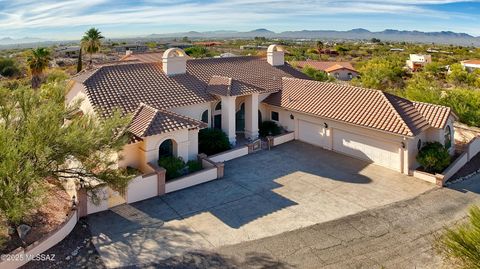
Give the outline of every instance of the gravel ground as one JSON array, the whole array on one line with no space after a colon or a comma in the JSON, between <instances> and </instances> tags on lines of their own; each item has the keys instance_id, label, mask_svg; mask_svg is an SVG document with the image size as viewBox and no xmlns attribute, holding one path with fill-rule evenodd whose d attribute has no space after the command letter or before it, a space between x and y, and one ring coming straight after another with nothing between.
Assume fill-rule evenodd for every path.
<instances>
[{"instance_id":1,"label":"gravel ground","mask_svg":"<svg viewBox=\"0 0 480 269\"><path fill-rule=\"evenodd\" d=\"M44 253L49 255L54 254L55 256L55 261L37 262L30 262L23 266L24 269L48 269L59 268L63 269L72 268L105 268L94 246L90 240L91 235L86 220L81 218L71 233L63 240L58 244Z\"/></svg>"}]
</instances>

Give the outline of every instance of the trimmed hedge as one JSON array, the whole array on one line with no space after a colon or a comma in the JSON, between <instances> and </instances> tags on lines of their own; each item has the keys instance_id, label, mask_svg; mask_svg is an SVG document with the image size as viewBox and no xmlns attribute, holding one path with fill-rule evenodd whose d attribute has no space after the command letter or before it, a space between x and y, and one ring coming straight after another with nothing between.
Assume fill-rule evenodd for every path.
<instances>
[{"instance_id":1,"label":"trimmed hedge","mask_svg":"<svg viewBox=\"0 0 480 269\"><path fill-rule=\"evenodd\" d=\"M270 135L273 136L278 135L281 133L281 129L276 122L272 121L263 121L259 129L259 134L261 137L265 137Z\"/></svg>"},{"instance_id":2,"label":"trimmed hedge","mask_svg":"<svg viewBox=\"0 0 480 269\"><path fill-rule=\"evenodd\" d=\"M229 140L227 136L223 131L219 129L207 128L208 129L203 129L199 131L198 137L199 143L199 152L204 154L211 155L219 153L230 149L231 147Z\"/></svg>"},{"instance_id":3,"label":"trimmed hedge","mask_svg":"<svg viewBox=\"0 0 480 269\"><path fill-rule=\"evenodd\" d=\"M421 149L418 154L416 158L420 165L424 168L426 172L433 173L441 173L444 169L448 167L451 161L451 157L448 152L442 144L438 142L427 142Z\"/></svg>"},{"instance_id":4,"label":"trimmed hedge","mask_svg":"<svg viewBox=\"0 0 480 269\"><path fill-rule=\"evenodd\" d=\"M181 157L167 156L169 157L161 157L158 161L158 165L163 168L166 169L166 178L167 180L175 178L181 176L182 174L181 170L185 167L185 163Z\"/></svg>"}]
</instances>

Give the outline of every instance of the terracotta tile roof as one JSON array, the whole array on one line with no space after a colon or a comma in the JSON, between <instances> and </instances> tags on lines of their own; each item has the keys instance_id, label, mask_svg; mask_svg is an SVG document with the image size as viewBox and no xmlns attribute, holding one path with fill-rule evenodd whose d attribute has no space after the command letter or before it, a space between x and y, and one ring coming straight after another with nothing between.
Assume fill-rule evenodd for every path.
<instances>
[{"instance_id":1,"label":"terracotta tile roof","mask_svg":"<svg viewBox=\"0 0 480 269\"><path fill-rule=\"evenodd\" d=\"M352 68L350 68L337 64L334 65L324 70L328 73L343 69L345 69L355 72L357 71Z\"/></svg>"},{"instance_id":2,"label":"terracotta tile roof","mask_svg":"<svg viewBox=\"0 0 480 269\"><path fill-rule=\"evenodd\" d=\"M252 85L248 85L239 81L235 79L230 78L221 76L213 76L210 80L207 88L207 92L211 94L223 96L233 96L248 95L246 94L265 92L263 89L256 87Z\"/></svg>"},{"instance_id":3,"label":"terracotta tile roof","mask_svg":"<svg viewBox=\"0 0 480 269\"><path fill-rule=\"evenodd\" d=\"M413 102L415 107L426 119L432 127L441 129L444 128L447 122L450 115L452 115L456 118L458 118L452 111L450 107L447 107L433 104L418 102Z\"/></svg>"},{"instance_id":4,"label":"terracotta tile roof","mask_svg":"<svg viewBox=\"0 0 480 269\"><path fill-rule=\"evenodd\" d=\"M183 129L198 128L206 128L207 124L173 112L154 108L145 104L141 103L135 112L131 123L128 128L131 133L137 137L145 137L174 131Z\"/></svg>"},{"instance_id":5,"label":"terracotta tile roof","mask_svg":"<svg viewBox=\"0 0 480 269\"><path fill-rule=\"evenodd\" d=\"M350 62L328 62L316 61L308 60L306 61L297 61L292 63L292 65L297 66L300 68L304 68L305 66L309 66L318 70L321 70L327 72L331 72L340 69L347 69L352 71L357 72L351 64Z\"/></svg>"},{"instance_id":6,"label":"terracotta tile roof","mask_svg":"<svg viewBox=\"0 0 480 269\"><path fill-rule=\"evenodd\" d=\"M471 64L480 65L480 60L465 60L467 61L463 61L462 63L467 64Z\"/></svg>"},{"instance_id":7,"label":"terracotta tile roof","mask_svg":"<svg viewBox=\"0 0 480 269\"><path fill-rule=\"evenodd\" d=\"M220 58L187 60L187 73L169 77L164 74L161 63L129 63L117 65L102 66L83 81L87 96L97 112L105 116L109 115L115 108L119 108L125 113L132 113L138 106L142 102L159 109L164 109L214 101L216 97L207 92L207 87L212 77L216 75L231 78L238 83L239 92L252 88L259 89L263 92L279 91L282 86L282 77L291 77L308 78L304 74L287 64L279 67L273 67L264 59L256 57L234 57L230 58Z\"/></svg>"},{"instance_id":8,"label":"terracotta tile roof","mask_svg":"<svg viewBox=\"0 0 480 269\"><path fill-rule=\"evenodd\" d=\"M428 113L427 117L417 109L414 103L405 99L380 91L344 85L307 80L287 78L283 78L283 90L269 96L264 102L271 105L306 113L334 120L380 130L400 135L413 136L430 127L430 125L426 118L433 118L436 116Z\"/></svg>"}]
</instances>

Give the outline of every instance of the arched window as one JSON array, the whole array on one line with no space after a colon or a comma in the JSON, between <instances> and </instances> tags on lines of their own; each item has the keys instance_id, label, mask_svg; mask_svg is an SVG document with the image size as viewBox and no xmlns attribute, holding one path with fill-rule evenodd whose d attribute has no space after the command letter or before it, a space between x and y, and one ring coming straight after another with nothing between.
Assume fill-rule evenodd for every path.
<instances>
[{"instance_id":1,"label":"arched window","mask_svg":"<svg viewBox=\"0 0 480 269\"><path fill-rule=\"evenodd\" d=\"M444 145L446 149L449 149L452 145L451 129L450 126L447 125L446 129L445 127L444 141Z\"/></svg>"},{"instance_id":2,"label":"arched window","mask_svg":"<svg viewBox=\"0 0 480 269\"><path fill-rule=\"evenodd\" d=\"M352 73L348 73L349 80L350 79L354 78L353 77L353 74Z\"/></svg>"},{"instance_id":3,"label":"arched window","mask_svg":"<svg viewBox=\"0 0 480 269\"><path fill-rule=\"evenodd\" d=\"M422 141L420 138L417 143L417 149L420 150L422 145Z\"/></svg>"},{"instance_id":4,"label":"arched window","mask_svg":"<svg viewBox=\"0 0 480 269\"><path fill-rule=\"evenodd\" d=\"M173 141L170 139L163 141L162 143L159 147L159 159L163 157L166 157L173 156Z\"/></svg>"},{"instance_id":5,"label":"arched window","mask_svg":"<svg viewBox=\"0 0 480 269\"><path fill-rule=\"evenodd\" d=\"M216 112L217 110L221 110L222 106L220 101L219 104L218 102L216 106L215 107Z\"/></svg>"},{"instance_id":6,"label":"arched window","mask_svg":"<svg viewBox=\"0 0 480 269\"><path fill-rule=\"evenodd\" d=\"M209 121L208 116L208 110L206 110L202 113L201 120L201 121L208 124Z\"/></svg>"}]
</instances>

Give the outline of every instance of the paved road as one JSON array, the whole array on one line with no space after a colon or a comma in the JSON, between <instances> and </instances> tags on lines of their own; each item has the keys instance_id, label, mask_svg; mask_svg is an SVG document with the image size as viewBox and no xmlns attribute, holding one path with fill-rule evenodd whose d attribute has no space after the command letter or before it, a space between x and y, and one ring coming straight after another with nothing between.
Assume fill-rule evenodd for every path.
<instances>
[{"instance_id":1,"label":"paved road","mask_svg":"<svg viewBox=\"0 0 480 269\"><path fill-rule=\"evenodd\" d=\"M181 257L171 258L156 265L155 268L316 268L443 268L442 260L436 253L433 247L436 237L442 229L464 219L470 205L480 203L480 175L474 179L446 188L433 190L412 199L395 203L384 207L366 211L329 222L315 225L271 237L218 248L211 252L192 252Z\"/></svg>"}]
</instances>

